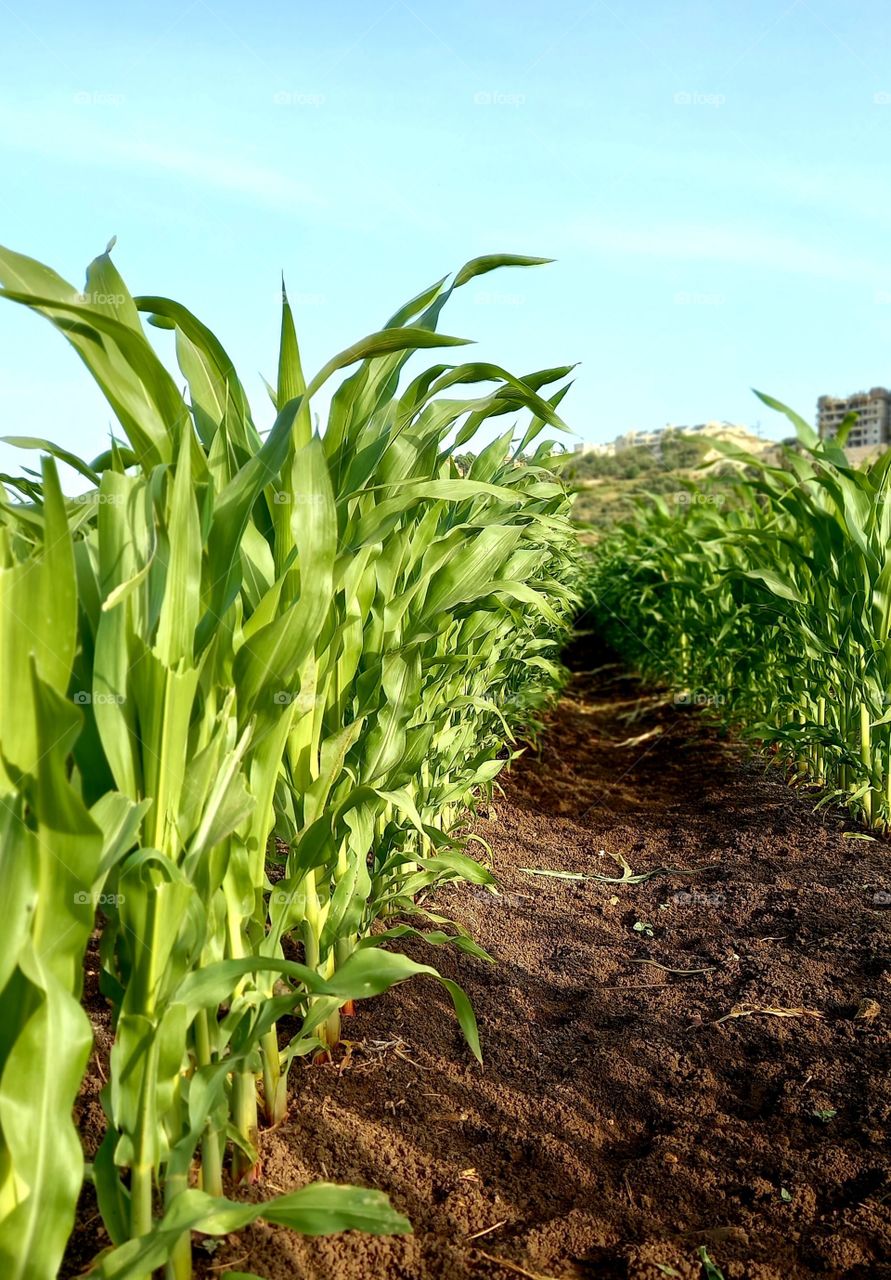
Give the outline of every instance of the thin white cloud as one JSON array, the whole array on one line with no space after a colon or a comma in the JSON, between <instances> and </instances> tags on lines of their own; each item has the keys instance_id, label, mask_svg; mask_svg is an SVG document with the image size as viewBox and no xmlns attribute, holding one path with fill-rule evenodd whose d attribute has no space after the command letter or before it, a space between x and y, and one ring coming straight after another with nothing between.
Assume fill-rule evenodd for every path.
<instances>
[{"instance_id":1,"label":"thin white cloud","mask_svg":"<svg viewBox=\"0 0 891 1280\"><path fill-rule=\"evenodd\" d=\"M713 263L809 276L814 278L873 286L890 275L891 262L882 263L851 255L845 255L799 239L750 226L684 222L673 223L657 220L648 225L631 226L597 219L583 219L564 226L559 238L566 244L582 250L638 257L645 256L669 261Z\"/></svg>"},{"instance_id":2,"label":"thin white cloud","mask_svg":"<svg viewBox=\"0 0 891 1280\"><path fill-rule=\"evenodd\" d=\"M274 169L245 159L235 154L223 155L211 149L134 138L134 121L122 121L121 131L115 131L90 118L92 114L113 114L115 108L72 107L68 110L43 114L40 118L0 104L0 134L3 146L78 165L187 177L192 183L239 195L260 206L282 212L295 208L320 209L326 204L315 188Z\"/></svg>"},{"instance_id":3,"label":"thin white cloud","mask_svg":"<svg viewBox=\"0 0 891 1280\"><path fill-rule=\"evenodd\" d=\"M290 205L319 208L325 203L312 188L270 168L236 159L229 159L203 152L147 142L134 144L114 139L105 142L105 157L109 163L133 163L140 168L146 167L186 176L198 183L250 197L255 202L280 208Z\"/></svg>"}]
</instances>

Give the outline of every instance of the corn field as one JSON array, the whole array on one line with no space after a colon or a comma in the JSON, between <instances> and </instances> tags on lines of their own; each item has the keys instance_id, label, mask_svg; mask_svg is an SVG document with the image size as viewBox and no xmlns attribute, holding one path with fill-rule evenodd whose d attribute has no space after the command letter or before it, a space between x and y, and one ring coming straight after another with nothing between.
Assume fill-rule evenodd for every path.
<instances>
[{"instance_id":1,"label":"corn field","mask_svg":"<svg viewBox=\"0 0 891 1280\"><path fill-rule=\"evenodd\" d=\"M400 308L381 330L347 348L306 381L288 297L283 299L272 430L260 435L232 360L203 321L168 297L131 297L107 251L90 265L83 293L41 263L0 249L2 297L44 316L74 348L106 397L118 425L105 451L89 462L43 438L11 438L42 457L40 470L4 477L0 513L0 854L7 932L0 962L0 1271L11 1280L37 1280L57 1274L85 1175L92 1181L111 1246L94 1263L99 1280L192 1275L191 1233L230 1234L259 1217L304 1233L410 1231L410 1224L374 1189L316 1183L256 1205L230 1197L256 1170L258 1131L285 1118L294 1062L335 1047L352 1006L414 976L441 983L473 1055L482 1053L474 1013L462 988L398 950L401 939L486 956L467 934L423 904L436 885L460 879L491 886L485 856L467 852L466 823L561 682L560 644L575 608L580 565L566 491L549 464L569 367L516 376L490 363L451 363L462 340L436 331L449 294L493 269L543 261L503 255L476 259ZM751 487L748 507L702 529L657 516L611 549L597 588L609 598L612 566L630 564L640 591L629 626L674 643L676 679L726 687L741 651L769 627L732 709L759 707L784 748L881 822L889 816L891 712L884 714L889 606L884 472L859 479L828 447L802 458L795 480L766 471ZM112 1009L114 1040L104 1095L105 1140L87 1169L71 1114L93 1041L81 1003L84 953L97 930L101 992ZM314 430L311 399L339 373L324 430ZM145 326L172 344L185 391L156 352ZM504 428L463 467L458 454L500 418ZM65 497L56 462L78 471L84 492ZM409 377L409 357L428 350L440 361ZM517 441L515 414L532 417ZM685 576L669 568L680 548Z\"/></svg>"},{"instance_id":2,"label":"corn field","mask_svg":"<svg viewBox=\"0 0 891 1280\"><path fill-rule=\"evenodd\" d=\"M798 445L784 448L780 466L753 457L737 456L743 468L735 484L693 488L690 501L672 510L658 497L597 547L589 581L589 607L618 650L647 674L667 684L681 699L706 705L716 717L767 746L800 783L814 788L818 804L841 803L868 825L888 830L891 816L891 451L864 469L850 463L843 447L854 416L845 422L835 438L820 440L804 419L765 395L764 402L787 415L796 429Z\"/></svg>"}]
</instances>

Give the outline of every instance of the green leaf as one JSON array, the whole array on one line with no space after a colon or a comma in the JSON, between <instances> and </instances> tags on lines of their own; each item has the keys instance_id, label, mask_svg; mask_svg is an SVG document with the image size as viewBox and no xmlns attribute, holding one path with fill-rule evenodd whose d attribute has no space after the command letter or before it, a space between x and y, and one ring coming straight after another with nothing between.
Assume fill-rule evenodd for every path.
<instances>
[{"instance_id":1,"label":"green leaf","mask_svg":"<svg viewBox=\"0 0 891 1280\"><path fill-rule=\"evenodd\" d=\"M171 1248L184 1232L195 1231L217 1236L232 1233L261 1218L310 1236L328 1235L347 1230L357 1230L376 1235L411 1233L411 1225L404 1216L395 1212L384 1193L354 1186L315 1183L260 1204L248 1204L212 1197L194 1189L183 1191L175 1198L152 1233L114 1249L102 1257L94 1273L98 1280L123 1280L149 1272L165 1262Z\"/></svg>"},{"instance_id":2,"label":"green leaf","mask_svg":"<svg viewBox=\"0 0 891 1280\"><path fill-rule=\"evenodd\" d=\"M546 265L552 263L554 259L507 254L494 254L483 256L470 260L460 269L455 278L454 287L460 287L479 276L503 267Z\"/></svg>"},{"instance_id":3,"label":"green leaf","mask_svg":"<svg viewBox=\"0 0 891 1280\"><path fill-rule=\"evenodd\" d=\"M819 442L819 437L810 425L794 411L781 402L765 394L755 390L755 394L769 407L783 414L794 425L799 441L807 448L814 448Z\"/></svg>"},{"instance_id":4,"label":"green leaf","mask_svg":"<svg viewBox=\"0 0 891 1280\"><path fill-rule=\"evenodd\" d=\"M702 1263L705 1280L724 1280L723 1274L719 1267L713 1263L709 1255L705 1246L700 1246L698 1253Z\"/></svg>"}]
</instances>

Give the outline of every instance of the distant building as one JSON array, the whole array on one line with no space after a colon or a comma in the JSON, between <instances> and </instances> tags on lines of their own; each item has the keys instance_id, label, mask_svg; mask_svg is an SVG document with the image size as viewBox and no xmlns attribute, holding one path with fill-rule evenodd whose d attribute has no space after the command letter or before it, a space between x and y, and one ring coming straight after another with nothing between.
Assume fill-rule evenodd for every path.
<instances>
[{"instance_id":1,"label":"distant building","mask_svg":"<svg viewBox=\"0 0 891 1280\"><path fill-rule=\"evenodd\" d=\"M818 427L820 438L826 438L835 435L847 415L853 412L857 414L857 420L847 437L847 446L853 448L869 447L891 442L891 392L883 387L874 387L868 392L858 392L846 398L836 398L823 395L818 400Z\"/></svg>"},{"instance_id":2,"label":"distant building","mask_svg":"<svg viewBox=\"0 0 891 1280\"><path fill-rule=\"evenodd\" d=\"M687 436L712 438L750 451L764 446L745 427L718 420L711 420L705 423L689 426L669 424L664 428L653 431L631 430L617 437L611 443L595 444L580 442L575 445L575 452L582 454L596 454L602 456L613 456L627 449L643 446L658 456L666 439L676 436Z\"/></svg>"}]
</instances>

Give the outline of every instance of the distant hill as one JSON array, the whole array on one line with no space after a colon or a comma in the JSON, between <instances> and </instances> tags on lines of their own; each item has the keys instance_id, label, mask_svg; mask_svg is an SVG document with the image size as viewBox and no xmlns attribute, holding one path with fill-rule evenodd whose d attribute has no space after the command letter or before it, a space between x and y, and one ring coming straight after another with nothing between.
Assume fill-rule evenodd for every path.
<instances>
[{"instance_id":1,"label":"distant hill","mask_svg":"<svg viewBox=\"0 0 891 1280\"><path fill-rule=\"evenodd\" d=\"M762 439L755 435L746 427L721 420L711 420L705 423L692 426L669 425L662 429L650 432L644 432L632 430L607 443L597 444L582 443L576 446L576 452L585 456L614 457L635 448L645 447L658 454L666 445L681 438L694 440L708 439L734 445L739 448L757 453L768 447Z\"/></svg>"},{"instance_id":2,"label":"distant hill","mask_svg":"<svg viewBox=\"0 0 891 1280\"><path fill-rule=\"evenodd\" d=\"M742 427L717 423L699 429L673 430L647 434L643 442L599 452L588 451L575 453L564 463L563 474L577 494L573 514L578 522L600 532L631 515L637 502L648 494L661 494L671 503L689 502L689 482L712 481L719 496L722 481L732 477L737 467L716 444L721 443L748 453L760 454L772 446Z\"/></svg>"}]
</instances>

